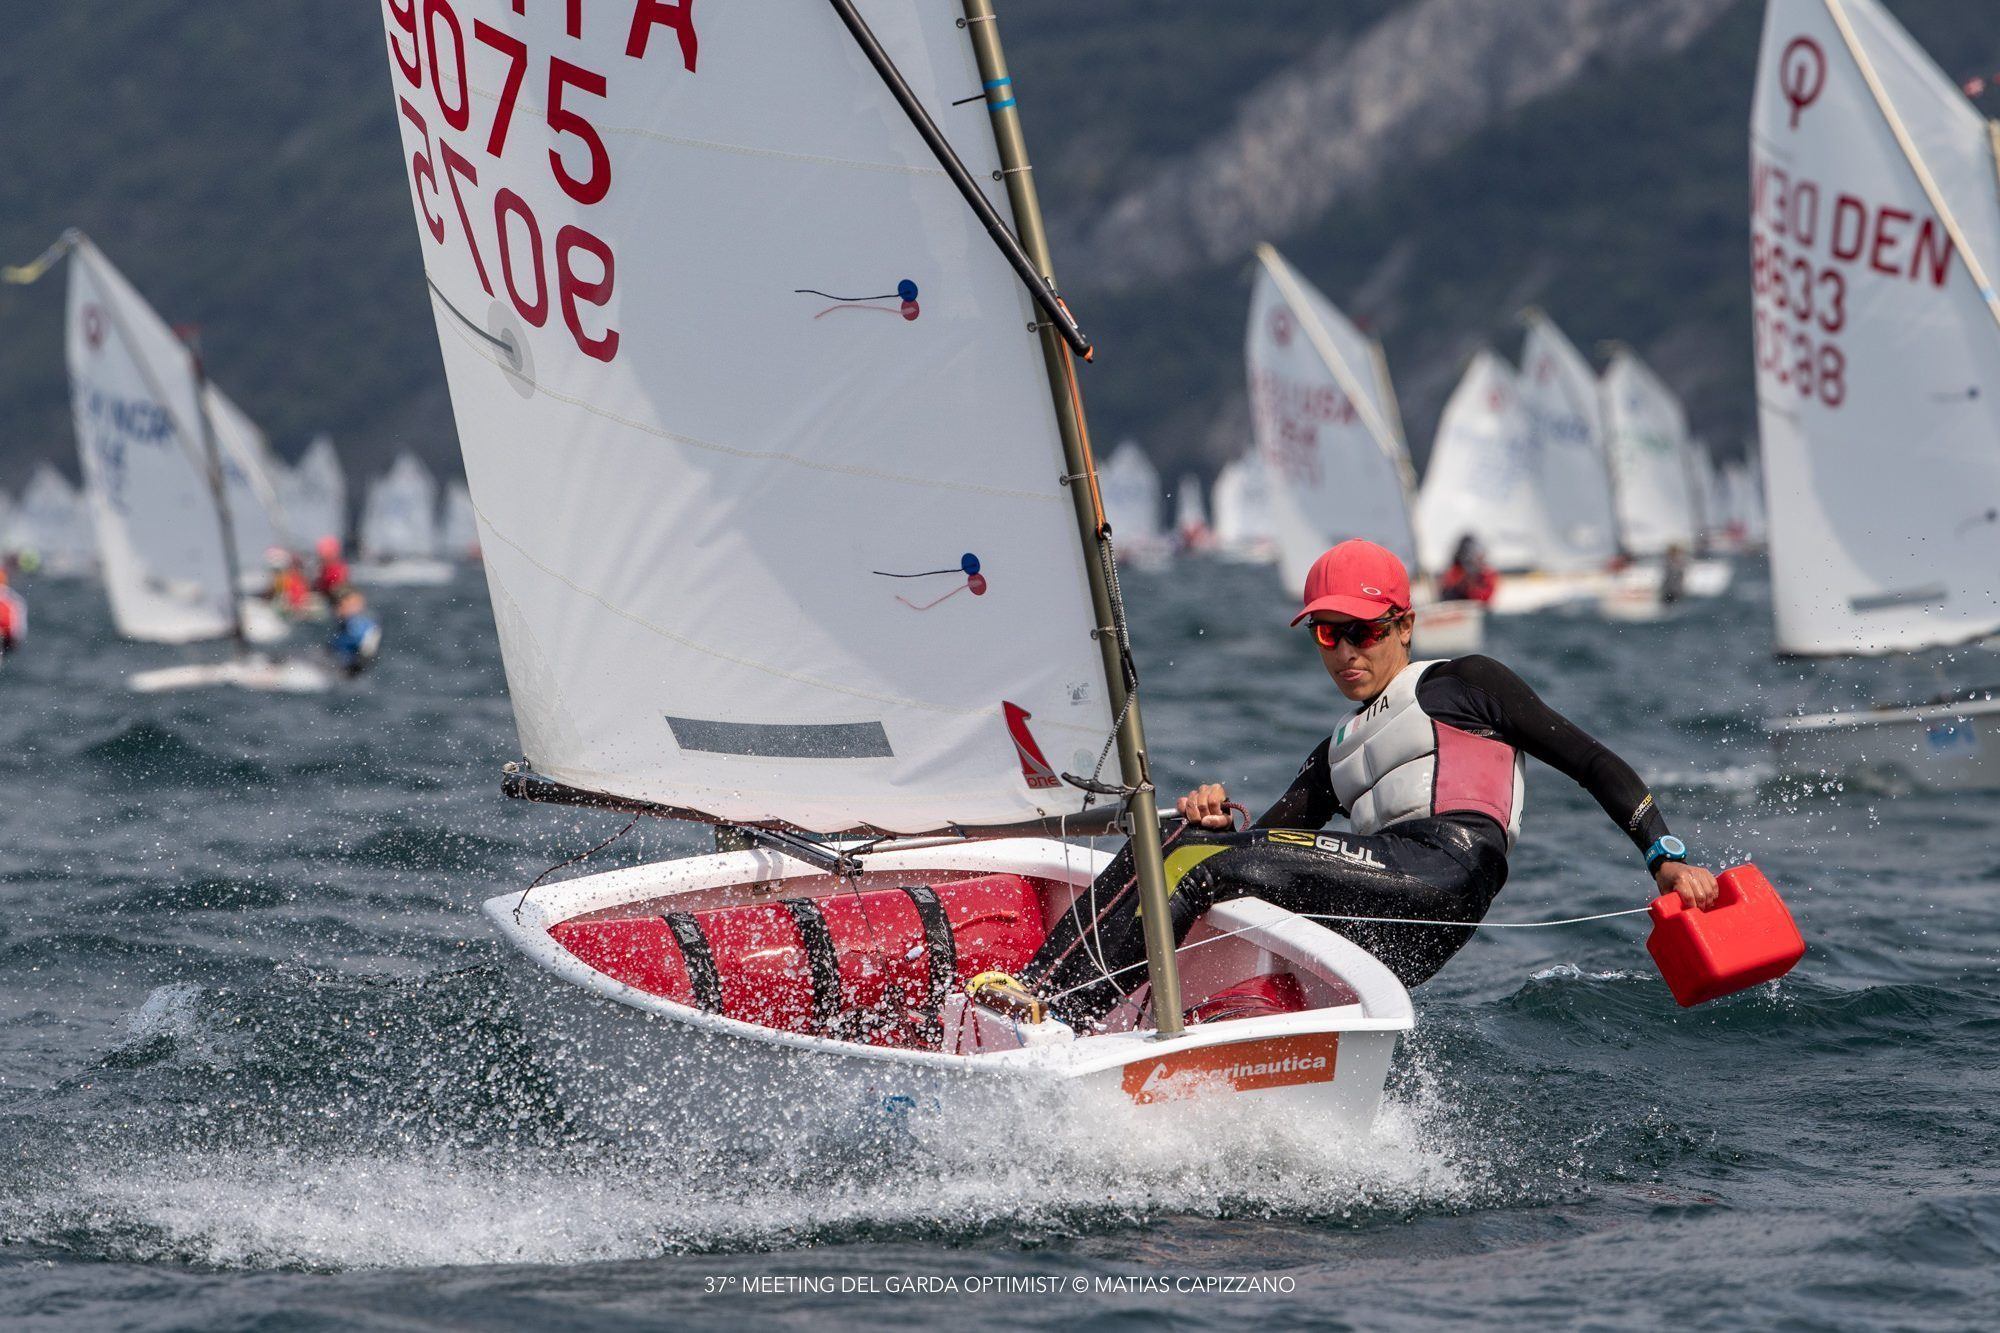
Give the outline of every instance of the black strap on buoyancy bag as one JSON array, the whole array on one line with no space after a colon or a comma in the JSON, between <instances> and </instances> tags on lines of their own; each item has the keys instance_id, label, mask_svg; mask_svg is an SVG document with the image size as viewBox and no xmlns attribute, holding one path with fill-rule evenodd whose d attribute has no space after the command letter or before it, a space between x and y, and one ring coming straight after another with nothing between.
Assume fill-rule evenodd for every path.
<instances>
[{"instance_id":1,"label":"black strap on buoyancy bag","mask_svg":"<svg viewBox=\"0 0 2000 1333\"><path fill-rule=\"evenodd\" d=\"M942 1045L942 1010L956 975L957 964L955 940L946 911L933 888L923 885L900 886L917 911L924 934L929 975L929 984L919 1026L921 1040L934 1047Z\"/></svg>"},{"instance_id":2,"label":"black strap on buoyancy bag","mask_svg":"<svg viewBox=\"0 0 2000 1333\"><path fill-rule=\"evenodd\" d=\"M842 1020L842 997L837 954L830 932L820 908L810 899L783 900L782 905L790 915L805 951L812 981L814 1019L821 1033L839 1037L848 1027Z\"/></svg>"},{"instance_id":3,"label":"black strap on buoyancy bag","mask_svg":"<svg viewBox=\"0 0 2000 1333\"><path fill-rule=\"evenodd\" d=\"M712 950L697 919L689 913L673 912L664 915L664 920L679 946L689 979L696 1007L706 1012L720 1014L723 1008L720 978Z\"/></svg>"}]
</instances>

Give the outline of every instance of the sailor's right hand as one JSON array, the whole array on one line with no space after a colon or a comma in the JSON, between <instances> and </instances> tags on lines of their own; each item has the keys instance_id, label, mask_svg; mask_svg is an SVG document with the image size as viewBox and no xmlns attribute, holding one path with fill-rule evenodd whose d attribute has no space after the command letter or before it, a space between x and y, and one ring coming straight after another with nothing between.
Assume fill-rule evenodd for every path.
<instances>
[{"instance_id":1,"label":"sailor's right hand","mask_svg":"<svg viewBox=\"0 0 2000 1333\"><path fill-rule=\"evenodd\" d=\"M1220 784L1204 784L1179 799L1176 807L1179 814L1191 824L1206 828L1227 829L1233 827L1233 820L1225 807L1228 801L1226 789Z\"/></svg>"}]
</instances>

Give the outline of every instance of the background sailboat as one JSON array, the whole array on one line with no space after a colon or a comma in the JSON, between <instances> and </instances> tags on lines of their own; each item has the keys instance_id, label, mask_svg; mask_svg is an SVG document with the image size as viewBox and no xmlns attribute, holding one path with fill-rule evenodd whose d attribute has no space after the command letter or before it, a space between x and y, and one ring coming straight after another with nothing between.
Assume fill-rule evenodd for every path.
<instances>
[{"instance_id":1,"label":"background sailboat","mask_svg":"<svg viewBox=\"0 0 2000 1333\"><path fill-rule=\"evenodd\" d=\"M198 358L88 238L76 233L66 239L69 275L66 347L78 448L114 622L125 638L172 645L228 637L238 646L234 659L135 673L127 683L142 692L221 684L288 692L325 689L331 677L314 663L273 661L247 651L247 644L282 638L285 628L260 600L241 597L222 446L210 411L226 399L203 392L208 387ZM225 430L244 431L246 423L232 420Z\"/></svg>"},{"instance_id":2,"label":"background sailboat","mask_svg":"<svg viewBox=\"0 0 2000 1333\"><path fill-rule=\"evenodd\" d=\"M1157 469L1138 440L1122 440L1098 470L1098 486L1107 518L1112 526L1119 553L1130 565L1156 568L1171 555L1171 541L1162 523L1163 485Z\"/></svg>"},{"instance_id":3,"label":"background sailboat","mask_svg":"<svg viewBox=\"0 0 2000 1333\"><path fill-rule=\"evenodd\" d=\"M300 552L301 542L284 507L277 479L284 468L260 427L223 392L212 383L204 385L203 402L220 460L241 591L255 594L268 586L270 571Z\"/></svg>"},{"instance_id":4,"label":"background sailboat","mask_svg":"<svg viewBox=\"0 0 2000 1333\"><path fill-rule=\"evenodd\" d=\"M1769 512L1775 642L1778 652L1810 656L1908 653L1985 638L2000 627L2000 295L2000 210L1992 129L1955 85L1875 0L1773 0L1767 11L1752 116L1752 248L1761 444ZM2000 786L2000 701L1981 691L1932 704L1779 719L1768 724L1782 763L1793 769L1836 771L1892 765L1935 785Z\"/></svg>"},{"instance_id":5,"label":"background sailboat","mask_svg":"<svg viewBox=\"0 0 2000 1333\"><path fill-rule=\"evenodd\" d=\"M1535 572L1502 577L1492 605L1499 612L1529 611L1594 598L1609 587L1607 568L1617 553L1617 528L1596 375L1585 358L1546 314L1533 309L1524 316L1527 327L1518 379L1520 398L1536 442L1531 453L1544 524Z\"/></svg>"},{"instance_id":6,"label":"background sailboat","mask_svg":"<svg viewBox=\"0 0 2000 1333\"><path fill-rule=\"evenodd\" d=\"M12 522L5 539L5 556L32 564L37 574L56 577L86 577L97 569L97 553L90 513L77 489L53 465L39 464L15 507Z\"/></svg>"},{"instance_id":7,"label":"background sailboat","mask_svg":"<svg viewBox=\"0 0 2000 1333\"><path fill-rule=\"evenodd\" d=\"M437 526L439 488L430 470L411 453L400 453L386 473L369 484L357 534L360 559L350 570L351 581L364 586L442 585L454 576L454 565L440 557Z\"/></svg>"},{"instance_id":8,"label":"background sailboat","mask_svg":"<svg viewBox=\"0 0 2000 1333\"><path fill-rule=\"evenodd\" d=\"M280 494L295 538L307 548L315 548L322 539L332 537L345 549L348 532L346 475L331 437L323 434L314 437L296 463L282 471L279 478Z\"/></svg>"},{"instance_id":9,"label":"background sailboat","mask_svg":"<svg viewBox=\"0 0 2000 1333\"><path fill-rule=\"evenodd\" d=\"M1464 536L1476 537L1492 567L1504 573L1540 569L1550 520L1543 507L1539 484L1538 441L1523 403L1517 375L1496 353L1483 349L1473 357L1442 413L1416 507L1422 557L1428 568L1445 568Z\"/></svg>"},{"instance_id":10,"label":"background sailboat","mask_svg":"<svg viewBox=\"0 0 2000 1333\"><path fill-rule=\"evenodd\" d=\"M414 180L421 244L527 770L511 778L516 793L732 824L767 847L598 874L488 902L488 916L513 945L528 1024L559 1081L620 1128L697 1125L705 1136L862 1124L900 1106L965 1117L1010 1090L1085 1097L1099 1116L1203 1085L1351 1123L1371 1116L1408 1000L1380 966L1332 933L1259 904L1211 916L1203 940L1242 928L1244 951L1188 945L1190 999L1268 955L1302 978L1307 1009L1185 1030L1130 661L1071 357L1090 348L1047 284L1048 258L993 15L984 0L964 6L812 4L657 8L653 26L565 29L562 10L539 5L485 16L510 41L606 73L587 123L620 126L599 157L556 158L520 125L480 177L545 239L569 236L570 318L557 322L520 290L493 301L469 237L432 228L423 171ZM963 842L967 832L1084 830L1129 819L1149 933L1150 1007L1130 1005L1110 1032L1049 1043L1047 1024L946 1025L971 966L1015 966L1104 858L1046 837ZM388 12L395 84L407 107L480 107L504 70L482 46L445 72ZM405 153L482 152L489 125L470 138L422 111L400 117ZM934 843L817 843L798 832L944 835Z\"/></svg>"},{"instance_id":11,"label":"background sailboat","mask_svg":"<svg viewBox=\"0 0 2000 1333\"><path fill-rule=\"evenodd\" d=\"M467 489L462 481L454 479L446 485L438 525L440 555L455 560L477 560L481 553L475 512Z\"/></svg>"},{"instance_id":12,"label":"background sailboat","mask_svg":"<svg viewBox=\"0 0 2000 1333\"><path fill-rule=\"evenodd\" d=\"M1700 556L1702 525L1692 443L1682 402L1635 352L1622 345L1615 347L1600 382L1622 550L1641 563L1621 574L1601 604L1605 613L1627 619L1655 619L1664 613L1662 592L1668 555L1682 563L1682 596L1720 596L1731 580L1733 570L1726 559Z\"/></svg>"},{"instance_id":13,"label":"background sailboat","mask_svg":"<svg viewBox=\"0 0 2000 1333\"><path fill-rule=\"evenodd\" d=\"M1289 589L1302 589L1313 562L1330 547L1348 538L1366 538L1396 553L1418 581L1441 568L1429 562L1412 507L1413 475L1386 367L1375 345L1268 244L1259 248L1245 343L1253 430L1272 485L1271 500L1281 575ZM1476 648L1483 634L1483 609L1469 602L1437 602L1427 584L1419 598L1417 651L1432 654L1464 653Z\"/></svg>"},{"instance_id":14,"label":"background sailboat","mask_svg":"<svg viewBox=\"0 0 2000 1333\"><path fill-rule=\"evenodd\" d=\"M1205 552L1214 545L1214 537L1209 523L1208 508L1204 501L1202 485L1198 477L1192 474L1184 474L1177 483L1174 492L1174 526L1173 537L1177 550L1184 553Z\"/></svg>"},{"instance_id":15,"label":"background sailboat","mask_svg":"<svg viewBox=\"0 0 2000 1333\"><path fill-rule=\"evenodd\" d=\"M1226 559L1255 563L1275 561L1277 555L1272 522L1269 478L1260 453L1254 450L1229 462L1219 472L1211 494L1217 553Z\"/></svg>"},{"instance_id":16,"label":"background sailboat","mask_svg":"<svg viewBox=\"0 0 2000 1333\"><path fill-rule=\"evenodd\" d=\"M1741 552L1755 551L1763 547L1766 540L1766 527L1759 464L1753 460L1724 466L1720 473L1725 549Z\"/></svg>"}]
</instances>

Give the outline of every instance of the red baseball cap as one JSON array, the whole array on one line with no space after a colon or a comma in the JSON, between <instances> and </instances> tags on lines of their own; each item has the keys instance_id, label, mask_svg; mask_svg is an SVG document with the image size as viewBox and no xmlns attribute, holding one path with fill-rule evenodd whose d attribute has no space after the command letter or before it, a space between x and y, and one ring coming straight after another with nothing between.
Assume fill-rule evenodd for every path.
<instances>
[{"instance_id":1,"label":"red baseball cap","mask_svg":"<svg viewBox=\"0 0 2000 1333\"><path fill-rule=\"evenodd\" d=\"M1315 562L1305 581L1303 610L1290 622L1295 626L1317 612L1331 612L1365 620L1407 610L1410 606L1409 580L1404 565L1391 551L1371 541L1348 540L1323 553Z\"/></svg>"}]
</instances>

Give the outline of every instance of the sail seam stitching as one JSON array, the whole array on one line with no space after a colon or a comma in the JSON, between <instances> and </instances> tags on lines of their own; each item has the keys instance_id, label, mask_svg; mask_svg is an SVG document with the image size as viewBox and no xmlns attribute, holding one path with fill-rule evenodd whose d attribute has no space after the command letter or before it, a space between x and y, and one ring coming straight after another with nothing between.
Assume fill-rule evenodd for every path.
<instances>
[{"instance_id":1,"label":"sail seam stitching","mask_svg":"<svg viewBox=\"0 0 2000 1333\"><path fill-rule=\"evenodd\" d=\"M493 535L542 572L614 614L657 635L694 651L778 678L872 702L974 718L992 711L986 706L961 706L911 699L859 689L784 670L699 643L613 603L603 595L585 587L552 568L493 524L490 518L486 521ZM1050 726L1095 735L1096 729L1051 718Z\"/></svg>"},{"instance_id":2,"label":"sail seam stitching","mask_svg":"<svg viewBox=\"0 0 2000 1333\"><path fill-rule=\"evenodd\" d=\"M1062 495L982 485L977 483L932 479L845 464L830 463L781 452L748 449L708 441L671 431L617 414L586 399L556 391L542 381L529 379L476 344L461 330L457 335L473 351L510 376L530 383L537 391L555 400L656 438L721 455L756 461L786 463L808 469L900 484L1000 498L1049 503L1061 503Z\"/></svg>"}]
</instances>

